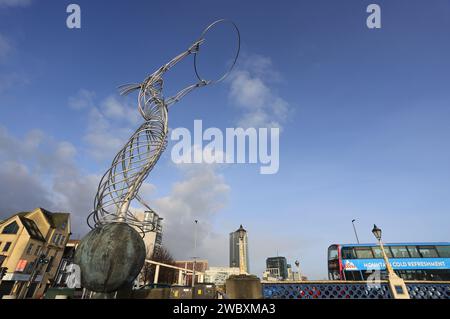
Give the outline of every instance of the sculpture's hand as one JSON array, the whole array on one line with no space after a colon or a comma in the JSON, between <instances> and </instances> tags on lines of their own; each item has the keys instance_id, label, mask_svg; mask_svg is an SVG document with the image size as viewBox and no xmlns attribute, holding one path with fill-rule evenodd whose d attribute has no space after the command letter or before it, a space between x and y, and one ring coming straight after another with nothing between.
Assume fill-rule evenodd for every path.
<instances>
[{"instance_id":1,"label":"sculpture's hand","mask_svg":"<svg viewBox=\"0 0 450 319\"><path fill-rule=\"evenodd\" d=\"M171 106L171 105L176 103L182 98L191 92L196 89L207 85L210 84L210 81L201 81L197 83L189 86L181 90L175 95L165 100L165 105L166 103L167 107Z\"/></svg>"}]
</instances>

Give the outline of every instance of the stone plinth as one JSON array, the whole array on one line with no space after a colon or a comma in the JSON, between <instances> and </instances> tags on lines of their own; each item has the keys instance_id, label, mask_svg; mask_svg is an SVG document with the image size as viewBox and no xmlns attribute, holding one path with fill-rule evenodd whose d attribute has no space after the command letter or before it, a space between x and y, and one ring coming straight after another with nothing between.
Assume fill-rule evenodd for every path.
<instances>
[{"instance_id":1,"label":"stone plinth","mask_svg":"<svg viewBox=\"0 0 450 319\"><path fill-rule=\"evenodd\" d=\"M226 295L231 299L262 299L262 287L261 282L259 278L253 275L237 275L231 276L226 280Z\"/></svg>"}]
</instances>

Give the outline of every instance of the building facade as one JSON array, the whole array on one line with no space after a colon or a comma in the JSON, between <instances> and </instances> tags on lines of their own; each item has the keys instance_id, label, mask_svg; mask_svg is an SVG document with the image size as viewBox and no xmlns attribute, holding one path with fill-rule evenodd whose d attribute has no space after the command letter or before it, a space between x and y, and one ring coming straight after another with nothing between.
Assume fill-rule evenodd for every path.
<instances>
[{"instance_id":1,"label":"building facade","mask_svg":"<svg viewBox=\"0 0 450 319\"><path fill-rule=\"evenodd\" d=\"M270 257L266 259L266 272L271 276L269 277L275 278L278 280L284 280L288 279L288 266L287 261L285 257Z\"/></svg>"},{"instance_id":2,"label":"building facade","mask_svg":"<svg viewBox=\"0 0 450 319\"><path fill-rule=\"evenodd\" d=\"M230 233L229 238L230 249L229 254L230 252L229 259L229 265L231 268L240 267L239 248L239 228L237 231ZM248 235L246 231L243 239L243 243L244 247L243 246L244 254L244 261L245 263L244 268L245 272L250 273L249 260L248 237Z\"/></svg>"},{"instance_id":3,"label":"building facade","mask_svg":"<svg viewBox=\"0 0 450 319\"><path fill-rule=\"evenodd\" d=\"M47 288L54 285L54 280L62 258L66 244L71 233L70 214L66 213L53 213L41 208L38 208L30 212L24 212L16 214L7 219L0 222L0 267L6 270L6 275L0 279L0 297L4 295L13 295L19 298L38 298L42 296Z\"/></svg>"},{"instance_id":4,"label":"building facade","mask_svg":"<svg viewBox=\"0 0 450 319\"><path fill-rule=\"evenodd\" d=\"M81 288L80 282L71 280L71 275L76 271L75 267L76 267L73 263L75 252L77 248L81 241L82 240L69 240L66 245L63 254L58 270L55 276L54 285L56 287L64 287L77 288Z\"/></svg>"},{"instance_id":5,"label":"building facade","mask_svg":"<svg viewBox=\"0 0 450 319\"><path fill-rule=\"evenodd\" d=\"M210 267L210 268L206 270L204 279L205 283L213 283L217 286L220 286L225 285L226 280L231 276L234 275L239 275L239 271L240 272L238 267Z\"/></svg>"}]
</instances>

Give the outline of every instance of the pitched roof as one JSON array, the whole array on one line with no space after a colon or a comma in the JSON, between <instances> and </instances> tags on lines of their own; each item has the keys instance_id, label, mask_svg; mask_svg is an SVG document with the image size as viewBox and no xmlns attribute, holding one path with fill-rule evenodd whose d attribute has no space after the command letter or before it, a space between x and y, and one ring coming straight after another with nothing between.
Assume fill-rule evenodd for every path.
<instances>
[{"instance_id":1,"label":"pitched roof","mask_svg":"<svg viewBox=\"0 0 450 319\"><path fill-rule=\"evenodd\" d=\"M34 221L23 216L19 216L20 221L21 221L31 238L44 242L45 242L45 239Z\"/></svg>"},{"instance_id":2,"label":"pitched roof","mask_svg":"<svg viewBox=\"0 0 450 319\"><path fill-rule=\"evenodd\" d=\"M42 208L39 208L42 212L49 223L53 228L58 228L63 225L63 224L68 222L70 215L69 213L63 213L59 212L53 213Z\"/></svg>"},{"instance_id":3,"label":"pitched roof","mask_svg":"<svg viewBox=\"0 0 450 319\"><path fill-rule=\"evenodd\" d=\"M52 228L59 228L65 223L67 224L70 217L70 213L60 213L62 212L53 213L49 211L42 208L38 208L30 212L20 212L13 215L7 218L2 221L0 221L0 225L5 223L9 221L11 219L17 216L21 218L22 217L26 218L27 215L37 210L40 210Z\"/></svg>"},{"instance_id":4,"label":"pitched roof","mask_svg":"<svg viewBox=\"0 0 450 319\"><path fill-rule=\"evenodd\" d=\"M0 225L5 223L9 221L11 219L17 216L24 216L30 212L20 212L18 213L17 213L11 216L4 219L5 220L0 220Z\"/></svg>"}]
</instances>

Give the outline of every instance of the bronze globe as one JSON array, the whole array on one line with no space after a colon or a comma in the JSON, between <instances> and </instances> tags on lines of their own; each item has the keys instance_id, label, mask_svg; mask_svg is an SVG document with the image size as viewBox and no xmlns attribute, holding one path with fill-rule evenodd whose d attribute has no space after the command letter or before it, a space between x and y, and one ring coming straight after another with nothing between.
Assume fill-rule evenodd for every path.
<instances>
[{"instance_id":1,"label":"bronze globe","mask_svg":"<svg viewBox=\"0 0 450 319\"><path fill-rule=\"evenodd\" d=\"M110 223L94 229L84 237L76 251L74 260L75 264L79 265L81 272L81 283L82 287L95 292L108 293L116 291L122 287L133 282L143 267L145 260L145 245L139 233L126 223Z\"/></svg>"}]
</instances>

